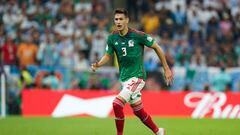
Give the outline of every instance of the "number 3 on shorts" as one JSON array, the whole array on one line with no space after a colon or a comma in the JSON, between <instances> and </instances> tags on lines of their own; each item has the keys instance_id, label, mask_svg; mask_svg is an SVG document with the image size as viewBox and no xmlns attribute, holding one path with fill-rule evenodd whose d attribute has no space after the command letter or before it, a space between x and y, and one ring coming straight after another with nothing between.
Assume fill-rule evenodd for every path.
<instances>
[{"instance_id":1,"label":"number 3 on shorts","mask_svg":"<svg viewBox=\"0 0 240 135\"><path fill-rule=\"evenodd\" d=\"M124 47L122 48L123 54L124 57L125 55L126 57L127 53L126 47Z\"/></svg>"}]
</instances>

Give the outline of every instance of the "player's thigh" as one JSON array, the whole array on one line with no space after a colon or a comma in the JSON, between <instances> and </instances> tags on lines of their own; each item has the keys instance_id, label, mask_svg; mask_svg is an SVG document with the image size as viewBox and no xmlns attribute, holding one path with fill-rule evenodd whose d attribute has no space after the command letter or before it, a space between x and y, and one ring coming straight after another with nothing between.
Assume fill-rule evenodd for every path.
<instances>
[{"instance_id":1,"label":"player's thigh","mask_svg":"<svg viewBox=\"0 0 240 135\"><path fill-rule=\"evenodd\" d=\"M141 97L141 93L140 92L143 87L144 87L145 83L143 80L135 77L132 78L127 81L122 83L123 87L120 93L119 92L119 96L120 96L125 99L126 102L131 102L129 101L133 102L131 101L135 102L135 100L137 100Z\"/></svg>"},{"instance_id":2,"label":"player's thigh","mask_svg":"<svg viewBox=\"0 0 240 135\"><path fill-rule=\"evenodd\" d=\"M136 87L134 92L133 90L133 93L131 97L129 102L130 104L134 104L140 101L141 99L141 94L142 96L141 91L142 90L145 84L146 83L142 80L140 81L139 81L137 86Z\"/></svg>"}]
</instances>

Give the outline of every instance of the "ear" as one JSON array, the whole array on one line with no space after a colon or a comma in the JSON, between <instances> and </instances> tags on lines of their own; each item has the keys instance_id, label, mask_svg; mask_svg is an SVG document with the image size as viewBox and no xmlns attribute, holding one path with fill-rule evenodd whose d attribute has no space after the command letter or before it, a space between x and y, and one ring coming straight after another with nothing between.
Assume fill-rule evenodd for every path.
<instances>
[{"instance_id":1,"label":"ear","mask_svg":"<svg viewBox=\"0 0 240 135\"><path fill-rule=\"evenodd\" d=\"M127 17L126 20L127 23L129 23L129 17Z\"/></svg>"}]
</instances>

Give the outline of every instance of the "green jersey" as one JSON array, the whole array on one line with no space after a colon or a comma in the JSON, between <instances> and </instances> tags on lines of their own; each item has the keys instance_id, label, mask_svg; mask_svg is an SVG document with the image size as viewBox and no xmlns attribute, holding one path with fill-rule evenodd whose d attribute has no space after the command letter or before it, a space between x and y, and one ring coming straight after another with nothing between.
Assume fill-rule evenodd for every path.
<instances>
[{"instance_id":1,"label":"green jersey","mask_svg":"<svg viewBox=\"0 0 240 135\"><path fill-rule=\"evenodd\" d=\"M154 41L150 36L142 32L129 28L127 34L123 36L119 35L120 34L116 31L109 35L106 48L106 53L112 56L115 51L119 65L120 79L123 82L133 77L141 78L145 80L146 78L146 73L144 69L143 59L144 51L144 46L146 46L150 47L153 45Z\"/></svg>"}]
</instances>

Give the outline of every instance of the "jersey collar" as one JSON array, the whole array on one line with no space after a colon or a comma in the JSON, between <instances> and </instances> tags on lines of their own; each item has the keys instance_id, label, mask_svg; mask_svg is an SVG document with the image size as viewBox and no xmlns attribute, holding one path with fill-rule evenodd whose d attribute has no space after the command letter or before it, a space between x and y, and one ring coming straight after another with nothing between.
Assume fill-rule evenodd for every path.
<instances>
[{"instance_id":1,"label":"jersey collar","mask_svg":"<svg viewBox=\"0 0 240 135\"><path fill-rule=\"evenodd\" d=\"M120 33L118 33L119 36L124 37L130 34L133 30L132 28L128 27L128 32L124 35L120 35Z\"/></svg>"}]
</instances>

